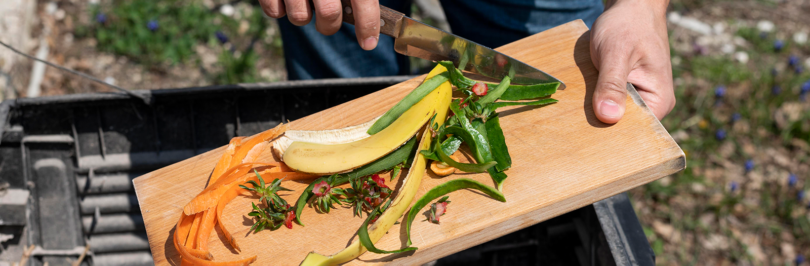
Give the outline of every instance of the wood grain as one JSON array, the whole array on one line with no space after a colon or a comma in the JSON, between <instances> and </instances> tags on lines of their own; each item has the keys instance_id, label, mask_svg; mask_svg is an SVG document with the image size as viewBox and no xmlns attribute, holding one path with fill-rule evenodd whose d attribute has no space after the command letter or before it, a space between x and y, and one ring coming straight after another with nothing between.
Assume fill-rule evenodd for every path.
<instances>
[{"instance_id":1,"label":"wood grain","mask_svg":"<svg viewBox=\"0 0 810 266\"><path fill-rule=\"evenodd\" d=\"M616 125L606 125L596 120L590 100L598 76L589 56L588 29L582 21L574 21L504 46L498 50L541 69L565 82L568 88L553 95L560 102L543 108L519 107L501 112L501 122L513 160L513 166L503 188L507 203L502 203L471 191L458 191L450 194L451 203L440 225L417 221L412 228L412 240L418 251L402 255L384 255L368 253L347 264L374 263L388 263L398 265L414 265L434 260L587 205L681 170L685 167L684 153L631 89L624 118ZM253 199L239 197L224 209L223 219L242 247L242 254L237 254L225 246L220 232L212 234L209 245L216 260L231 260L258 253L259 259L256 265L298 265L310 250L329 255L340 250L350 243L363 219L352 216L351 210L340 208L329 214L319 214L307 207L302 216L306 226L248 235L250 220L245 216ZM179 265L178 255L170 241L170 235L184 205L202 190L223 149L220 148L144 175L133 180L144 219L153 256L157 265ZM419 77L293 122L290 129L307 130L339 128L365 122L383 113L422 81L423 77ZM454 178L467 177L489 184L493 183L486 174L457 174L443 179L426 174L416 199L433 187ZM400 225L395 225L376 247L389 250L402 248L406 240ZM293 202L307 184L286 181L285 186L297 191L281 196ZM262 161L273 160L268 150L262 157Z\"/></svg>"}]
</instances>

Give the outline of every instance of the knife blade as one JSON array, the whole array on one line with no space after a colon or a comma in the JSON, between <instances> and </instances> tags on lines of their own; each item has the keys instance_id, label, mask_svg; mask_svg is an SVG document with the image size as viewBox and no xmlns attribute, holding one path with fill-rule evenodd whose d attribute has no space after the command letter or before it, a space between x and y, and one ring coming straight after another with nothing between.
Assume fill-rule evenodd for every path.
<instances>
[{"instance_id":1,"label":"knife blade","mask_svg":"<svg viewBox=\"0 0 810 266\"><path fill-rule=\"evenodd\" d=\"M554 82L560 82L559 90L565 89L565 84L558 79L532 66L499 52L461 37L431 26L406 16L402 13L384 6L380 5L380 33L396 38L394 48L396 52L408 56L416 57L432 61L452 61L456 67L465 71L499 80L508 75L512 78L512 84L532 84ZM350 24L354 25L353 11L350 0L341 0L343 7L343 21Z\"/></svg>"}]
</instances>

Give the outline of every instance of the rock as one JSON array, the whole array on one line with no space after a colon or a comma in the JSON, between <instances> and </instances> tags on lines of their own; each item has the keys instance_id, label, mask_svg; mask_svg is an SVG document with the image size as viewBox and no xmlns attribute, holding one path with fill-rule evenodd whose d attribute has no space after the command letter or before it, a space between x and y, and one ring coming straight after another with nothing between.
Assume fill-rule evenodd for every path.
<instances>
[{"instance_id":1,"label":"rock","mask_svg":"<svg viewBox=\"0 0 810 266\"><path fill-rule=\"evenodd\" d=\"M722 53L726 54L730 54L734 53L736 49L735 45L734 45L730 43L726 43L722 45L720 49Z\"/></svg>"},{"instance_id":2,"label":"rock","mask_svg":"<svg viewBox=\"0 0 810 266\"><path fill-rule=\"evenodd\" d=\"M807 58L804 62L805 67L810 68L810 58Z\"/></svg>"},{"instance_id":3,"label":"rock","mask_svg":"<svg viewBox=\"0 0 810 266\"><path fill-rule=\"evenodd\" d=\"M748 62L749 58L749 56L746 52L742 51L741 51L734 53L734 58L739 62L744 64Z\"/></svg>"},{"instance_id":4,"label":"rock","mask_svg":"<svg viewBox=\"0 0 810 266\"><path fill-rule=\"evenodd\" d=\"M104 79L104 83L105 82L109 84L115 85L116 81L112 76L108 76Z\"/></svg>"},{"instance_id":5,"label":"rock","mask_svg":"<svg viewBox=\"0 0 810 266\"><path fill-rule=\"evenodd\" d=\"M249 30L250 26L249 22L246 20L241 20L240 22L238 31L240 35L242 35L246 33Z\"/></svg>"},{"instance_id":6,"label":"rock","mask_svg":"<svg viewBox=\"0 0 810 266\"><path fill-rule=\"evenodd\" d=\"M678 12L674 11L668 14L668 18L669 22L673 23L677 23L681 20L681 16Z\"/></svg>"},{"instance_id":7,"label":"rock","mask_svg":"<svg viewBox=\"0 0 810 266\"><path fill-rule=\"evenodd\" d=\"M234 7L233 6L229 4L225 4L220 7L220 13L223 15L230 17L234 15L235 11Z\"/></svg>"},{"instance_id":8,"label":"rock","mask_svg":"<svg viewBox=\"0 0 810 266\"><path fill-rule=\"evenodd\" d=\"M793 244L786 242L782 242L781 245L781 252L782 256L785 261L791 261L795 258L796 254Z\"/></svg>"},{"instance_id":9,"label":"rock","mask_svg":"<svg viewBox=\"0 0 810 266\"><path fill-rule=\"evenodd\" d=\"M682 17L677 20L677 22L672 22L676 25L689 30L699 33L703 35L710 35L712 32L712 27L705 23L693 18L686 17Z\"/></svg>"},{"instance_id":10,"label":"rock","mask_svg":"<svg viewBox=\"0 0 810 266\"><path fill-rule=\"evenodd\" d=\"M793 35L793 39L795 43L800 44L804 44L807 42L808 38L808 34L805 32L798 32Z\"/></svg>"},{"instance_id":11,"label":"rock","mask_svg":"<svg viewBox=\"0 0 810 266\"><path fill-rule=\"evenodd\" d=\"M673 226L662 222L658 220L654 220L653 225L654 231L663 238L671 242L680 242L680 233L676 231Z\"/></svg>"},{"instance_id":12,"label":"rock","mask_svg":"<svg viewBox=\"0 0 810 266\"><path fill-rule=\"evenodd\" d=\"M64 19L66 15L65 11L62 9L58 9L54 14L54 18L58 21L60 21Z\"/></svg>"},{"instance_id":13,"label":"rock","mask_svg":"<svg viewBox=\"0 0 810 266\"><path fill-rule=\"evenodd\" d=\"M692 191L696 193L701 193L706 191L706 186L700 183L692 183L691 186Z\"/></svg>"},{"instance_id":14,"label":"rock","mask_svg":"<svg viewBox=\"0 0 810 266\"><path fill-rule=\"evenodd\" d=\"M762 32L771 32L774 30L775 26L773 22L766 20L762 20L757 23L757 29Z\"/></svg>"},{"instance_id":15,"label":"rock","mask_svg":"<svg viewBox=\"0 0 810 266\"><path fill-rule=\"evenodd\" d=\"M714 32L714 34L720 35L720 34L724 33L725 30L727 26L726 23L721 21L722 22L718 22L713 25L712 28Z\"/></svg>"},{"instance_id":16,"label":"rock","mask_svg":"<svg viewBox=\"0 0 810 266\"><path fill-rule=\"evenodd\" d=\"M801 103L797 102L787 102L778 108L774 113L774 119L776 123L778 128L784 129L800 119L804 108Z\"/></svg>"},{"instance_id":17,"label":"rock","mask_svg":"<svg viewBox=\"0 0 810 266\"><path fill-rule=\"evenodd\" d=\"M752 172L748 173L749 182L747 184L747 188L750 190L757 191L762 188L763 180L764 182L764 177L761 173L757 172Z\"/></svg>"},{"instance_id":18,"label":"rock","mask_svg":"<svg viewBox=\"0 0 810 266\"><path fill-rule=\"evenodd\" d=\"M707 237L701 241L702 244L706 249L714 251L721 251L725 250L729 248L729 244L727 238L724 236L717 234L712 234Z\"/></svg>"},{"instance_id":19,"label":"rock","mask_svg":"<svg viewBox=\"0 0 810 266\"><path fill-rule=\"evenodd\" d=\"M272 74L273 74L271 69L267 68L263 68L259 73L262 78L268 79L268 80L272 78Z\"/></svg>"},{"instance_id":20,"label":"rock","mask_svg":"<svg viewBox=\"0 0 810 266\"><path fill-rule=\"evenodd\" d=\"M667 176L660 179L659 178L659 182L662 186L666 186L665 187L670 185L672 181L672 177L671 176Z\"/></svg>"},{"instance_id":21,"label":"rock","mask_svg":"<svg viewBox=\"0 0 810 266\"><path fill-rule=\"evenodd\" d=\"M53 14L57 11L58 7L56 3L57 2L48 2L45 6L45 12L48 14Z\"/></svg>"},{"instance_id":22,"label":"rock","mask_svg":"<svg viewBox=\"0 0 810 266\"><path fill-rule=\"evenodd\" d=\"M750 140L746 138L743 138L740 142L741 147L744 154L749 157L755 155L756 151L756 148Z\"/></svg>"}]
</instances>

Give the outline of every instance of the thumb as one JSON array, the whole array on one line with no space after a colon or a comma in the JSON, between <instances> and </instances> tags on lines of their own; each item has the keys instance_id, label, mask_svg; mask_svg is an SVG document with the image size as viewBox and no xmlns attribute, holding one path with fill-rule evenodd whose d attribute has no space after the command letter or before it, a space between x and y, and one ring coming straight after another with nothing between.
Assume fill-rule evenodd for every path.
<instances>
[{"instance_id":1,"label":"thumb","mask_svg":"<svg viewBox=\"0 0 810 266\"><path fill-rule=\"evenodd\" d=\"M600 70L596 87L593 97L593 109L598 119L604 123L611 124L617 123L622 117L625 111L625 103L627 95L626 84L630 69L629 64L614 53L615 54L608 54L599 60L598 68Z\"/></svg>"}]
</instances>

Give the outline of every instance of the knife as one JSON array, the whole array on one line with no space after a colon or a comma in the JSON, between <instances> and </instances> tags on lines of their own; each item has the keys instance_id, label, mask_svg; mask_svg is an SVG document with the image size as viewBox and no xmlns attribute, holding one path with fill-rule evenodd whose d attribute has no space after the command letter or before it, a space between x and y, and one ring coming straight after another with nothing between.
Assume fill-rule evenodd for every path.
<instances>
[{"instance_id":1,"label":"knife","mask_svg":"<svg viewBox=\"0 0 810 266\"><path fill-rule=\"evenodd\" d=\"M500 80L509 75L512 79L513 84L531 84L555 82L560 82L559 90L565 89L565 85L562 81L534 67L489 48L458 36L415 20L399 12L384 6L380 5L380 33L396 38L394 48L396 52L408 56L416 57L432 61L452 61L457 68L473 73ZM352 14L351 0L341 0L343 9L343 21L350 24L354 25L354 18Z\"/></svg>"}]
</instances>

